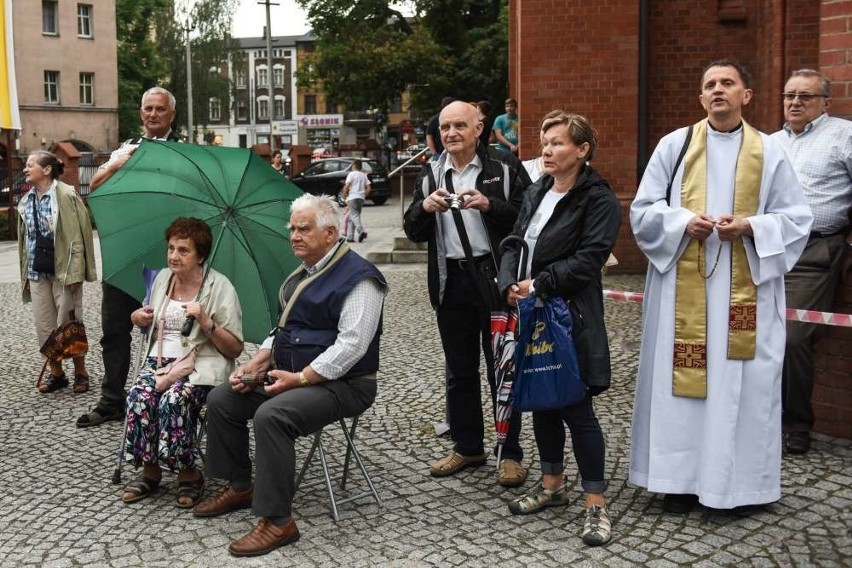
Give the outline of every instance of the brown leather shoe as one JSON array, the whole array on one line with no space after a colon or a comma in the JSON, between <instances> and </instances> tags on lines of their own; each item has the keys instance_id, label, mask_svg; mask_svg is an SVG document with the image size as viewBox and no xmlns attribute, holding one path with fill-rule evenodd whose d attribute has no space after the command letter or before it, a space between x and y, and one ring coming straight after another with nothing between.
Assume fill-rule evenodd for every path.
<instances>
[{"instance_id":1,"label":"brown leather shoe","mask_svg":"<svg viewBox=\"0 0 852 568\"><path fill-rule=\"evenodd\" d=\"M194 517L212 517L224 514L235 510L249 508L252 502L253 486L244 492L240 493L233 490L229 484L212 496L196 504L192 511Z\"/></svg>"},{"instance_id":2,"label":"brown leather shoe","mask_svg":"<svg viewBox=\"0 0 852 568\"><path fill-rule=\"evenodd\" d=\"M475 467L486 463L488 455L484 453L483 454L468 456L460 454L452 450L447 456L437 461L431 466L430 471L431 476L436 477L444 477L452 475L468 467Z\"/></svg>"},{"instance_id":3,"label":"brown leather shoe","mask_svg":"<svg viewBox=\"0 0 852 568\"><path fill-rule=\"evenodd\" d=\"M299 540L300 534L294 520L290 520L286 525L279 527L270 522L265 518L261 518L257 525L247 534L229 545L228 550L233 556L242 557L258 556L266 554L277 548Z\"/></svg>"}]
</instances>

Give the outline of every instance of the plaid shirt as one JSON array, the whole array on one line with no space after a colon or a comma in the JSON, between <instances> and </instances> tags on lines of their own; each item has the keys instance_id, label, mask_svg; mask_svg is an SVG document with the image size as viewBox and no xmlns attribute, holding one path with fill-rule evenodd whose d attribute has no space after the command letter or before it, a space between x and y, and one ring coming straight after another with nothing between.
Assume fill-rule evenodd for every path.
<instances>
[{"instance_id":1,"label":"plaid shirt","mask_svg":"<svg viewBox=\"0 0 852 568\"><path fill-rule=\"evenodd\" d=\"M29 280L37 281L42 274L33 271L32 267L34 259L36 240L35 223L33 215L33 202L37 199L35 189L31 189L26 196L26 207L23 208L23 220L26 228L27 240L27 268ZM53 239L53 231L52 198L56 190L56 181L54 180L49 189L38 201L36 207L39 215L38 220L40 232L43 236Z\"/></svg>"},{"instance_id":2,"label":"plaid shirt","mask_svg":"<svg viewBox=\"0 0 852 568\"><path fill-rule=\"evenodd\" d=\"M786 125L771 136L781 143L790 158L798 178L804 189L804 194L814 216L812 231L827 234L832 234L844 231L848 224L848 216L852 203L852 121L822 114L807 125L801 134L797 135Z\"/></svg>"}]
</instances>

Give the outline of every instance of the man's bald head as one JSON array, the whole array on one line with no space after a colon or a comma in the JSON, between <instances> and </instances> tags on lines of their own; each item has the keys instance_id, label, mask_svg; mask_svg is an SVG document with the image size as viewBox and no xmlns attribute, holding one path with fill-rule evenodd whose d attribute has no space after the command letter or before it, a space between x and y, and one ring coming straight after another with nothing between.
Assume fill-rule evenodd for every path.
<instances>
[{"instance_id":1,"label":"man's bald head","mask_svg":"<svg viewBox=\"0 0 852 568\"><path fill-rule=\"evenodd\" d=\"M469 103L462 101L456 101L446 106L439 115L439 125L441 140L447 153L451 156L455 165L463 165L470 161L475 153L478 139L483 127L479 119L478 109Z\"/></svg>"}]
</instances>

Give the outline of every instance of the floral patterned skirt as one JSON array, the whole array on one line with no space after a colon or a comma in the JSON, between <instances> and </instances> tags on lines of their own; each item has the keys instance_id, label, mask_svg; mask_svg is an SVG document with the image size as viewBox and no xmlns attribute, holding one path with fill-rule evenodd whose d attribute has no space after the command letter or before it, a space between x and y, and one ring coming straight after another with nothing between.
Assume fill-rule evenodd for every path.
<instances>
[{"instance_id":1,"label":"floral patterned skirt","mask_svg":"<svg viewBox=\"0 0 852 568\"><path fill-rule=\"evenodd\" d=\"M148 357L139 373L136 383L130 390L127 400L127 432L125 446L125 459L136 466L156 464L159 460L172 471L194 468L200 453L197 444L199 414L212 386L194 386L185 378L179 379L164 392L158 392L155 387L156 357ZM173 358L163 358L161 362L163 366L173 361Z\"/></svg>"}]
</instances>

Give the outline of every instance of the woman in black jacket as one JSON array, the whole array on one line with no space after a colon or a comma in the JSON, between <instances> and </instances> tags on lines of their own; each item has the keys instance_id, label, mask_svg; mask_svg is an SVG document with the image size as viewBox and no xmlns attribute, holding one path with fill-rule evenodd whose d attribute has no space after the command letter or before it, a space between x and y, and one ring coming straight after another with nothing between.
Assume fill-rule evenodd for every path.
<instances>
[{"instance_id":1,"label":"woman in black jacket","mask_svg":"<svg viewBox=\"0 0 852 568\"><path fill-rule=\"evenodd\" d=\"M534 430L541 461L542 479L528 494L510 503L509 508L513 514L531 514L550 506L566 505L569 500L569 488L563 470L565 435L564 423L570 428L574 453L580 473L587 507L582 540L589 545L602 545L610 541L611 524L603 494L607 486L604 476L605 443L602 431L594 413L592 397L607 389L610 381L610 360L603 311L601 271L615 243L621 218L619 202L604 179L588 165L596 148L595 132L584 117L556 109L542 119L541 135L544 176L527 191L513 234L523 238L528 243L530 254L525 273L533 276L518 283L520 254L517 250L509 251L502 258L499 283L510 304L515 305L518 299L533 295L543 298L558 296L567 301L573 317L573 337L578 352L581 376L588 387L588 395L580 403L558 410L533 412Z\"/></svg>"}]
</instances>

